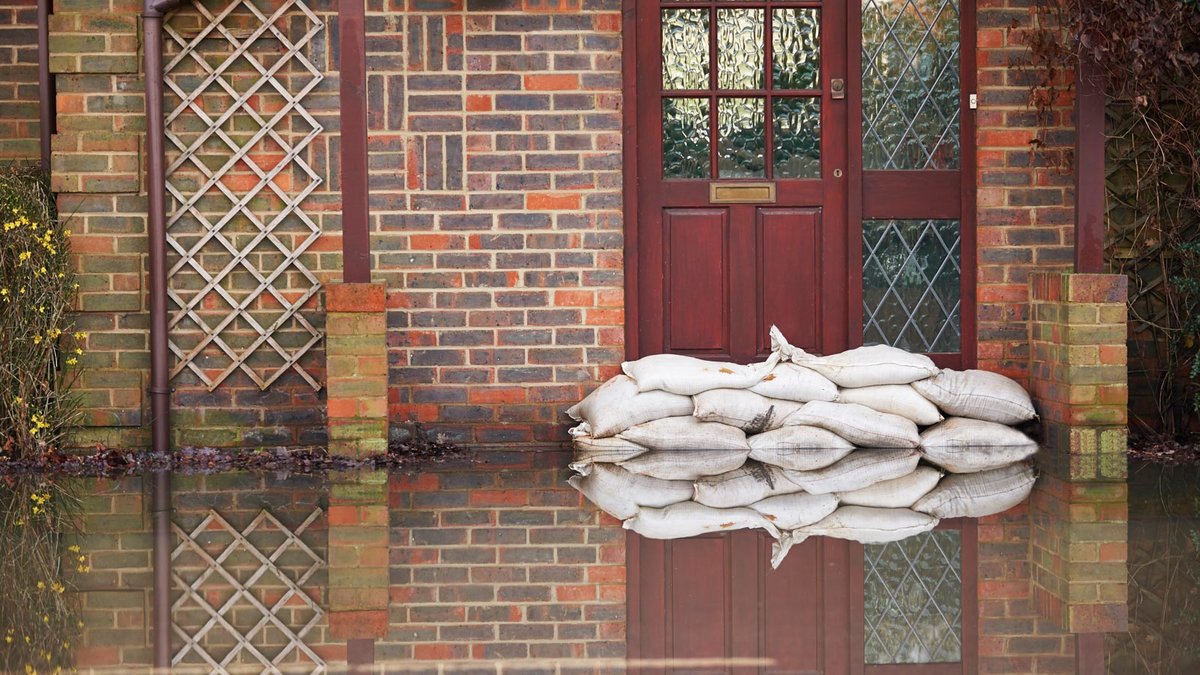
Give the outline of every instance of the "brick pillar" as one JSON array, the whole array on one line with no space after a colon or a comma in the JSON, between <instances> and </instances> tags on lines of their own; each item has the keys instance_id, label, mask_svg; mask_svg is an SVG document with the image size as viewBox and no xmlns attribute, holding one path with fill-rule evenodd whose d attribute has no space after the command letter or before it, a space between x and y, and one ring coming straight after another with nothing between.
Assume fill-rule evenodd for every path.
<instances>
[{"instance_id":1,"label":"brick pillar","mask_svg":"<svg viewBox=\"0 0 1200 675\"><path fill-rule=\"evenodd\" d=\"M333 476L329 500L328 562L329 566L329 623L332 636L339 639L374 639L386 636L388 624L389 586L389 553L388 474L384 472L362 472Z\"/></svg>"},{"instance_id":2,"label":"brick pillar","mask_svg":"<svg viewBox=\"0 0 1200 675\"><path fill-rule=\"evenodd\" d=\"M387 402L386 288L381 284L332 284L326 287L326 332L328 435L329 453L360 457L386 452L388 435Z\"/></svg>"},{"instance_id":3,"label":"brick pillar","mask_svg":"<svg viewBox=\"0 0 1200 675\"><path fill-rule=\"evenodd\" d=\"M1127 278L1122 275L1040 272L1030 275L1031 325L1031 389L1042 419L1046 450L1043 457L1053 463L1058 474L1073 480L1124 480L1126 471L1128 380L1126 354L1127 318Z\"/></svg>"}]
</instances>

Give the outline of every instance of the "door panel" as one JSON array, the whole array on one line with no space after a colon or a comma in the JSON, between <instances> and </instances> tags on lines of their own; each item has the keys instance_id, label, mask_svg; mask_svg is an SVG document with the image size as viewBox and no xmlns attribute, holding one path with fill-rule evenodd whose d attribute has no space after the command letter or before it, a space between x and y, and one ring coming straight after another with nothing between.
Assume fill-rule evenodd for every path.
<instances>
[{"instance_id":1,"label":"door panel","mask_svg":"<svg viewBox=\"0 0 1200 675\"><path fill-rule=\"evenodd\" d=\"M792 344L811 351L818 351L821 343L818 318L822 315L819 293L821 274L818 254L821 217L820 209L787 209L759 208L758 213L758 270L757 291L759 300L757 350L760 356L770 352L769 328L777 324Z\"/></svg>"},{"instance_id":2,"label":"door panel","mask_svg":"<svg viewBox=\"0 0 1200 675\"><path fill-rule=\"evenodd\" d=\"M664 342L669 351L699 356L728 357L730 353L728 326L729 265L727 209L710 208L706 209L669 209L664 212L665 270L664 303L668 309L664 330Z\"/></svg>"}]
</instances>

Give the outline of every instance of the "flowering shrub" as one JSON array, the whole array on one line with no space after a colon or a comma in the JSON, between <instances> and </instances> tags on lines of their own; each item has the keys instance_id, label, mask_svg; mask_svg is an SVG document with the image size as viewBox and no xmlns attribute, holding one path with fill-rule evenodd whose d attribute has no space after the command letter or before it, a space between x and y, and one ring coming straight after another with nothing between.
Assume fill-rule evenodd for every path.
<instances>
[{"instance_id":1,"label":"flowering shrub","mask_svg":"<svg viewBox=\"0 0 1200 675\"><path fill-rule=\"evenodd\" d=\"M0 168L0 461L58 448L78 415L78 409L68 391L76 374L85 334L74 331L68 312L77 287L69 256L69 232L59 218L46 181L37 169L24 167Z\"/></svg>"}]
</instances>

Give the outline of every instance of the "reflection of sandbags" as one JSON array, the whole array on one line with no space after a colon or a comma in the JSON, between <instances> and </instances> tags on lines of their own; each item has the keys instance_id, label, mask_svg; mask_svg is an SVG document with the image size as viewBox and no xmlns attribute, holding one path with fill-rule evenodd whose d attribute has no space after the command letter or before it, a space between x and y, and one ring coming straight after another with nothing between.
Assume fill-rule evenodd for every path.
<instances>
[{"instance_id":1,"label":"reflection of sandbags","mask_svg":"<svg viewBox=\"0 0 1200 675\"><path fill-rule=\"evenodd\" d=\"M790 345L779 330L773 326L770 332L774 352L779 354L783 359L816 371L839 386L848 388L892 384L906 384L935 375L939 370L927 356L910 353L900 349L883 345L861 347L836 354L820 357L812 355L797 347Z\"/></svg>"},{"instance_id":2,"label":"reflection of sandbags","mask_svg":"<svg viewBox=\"0 0 1200 675\"><path fill-rule=\"evenodd\" d=\"M892 508L875 508L859 506L842 506L817 523L790 531L783 531L773 547L771 565L777 569L792 546L803 541L810 536L824 536L850 540L866 544L887 543L932 530L940 522L937 518L908 509Z\"/></svg>"},{"instance_id":3,"label":"reflection of sandbags","mask_svg":"<svg viewBox=\"0 0 1200 675\"><path fill-rule=\"evenodd\" d=\"M835 433L859 447L886 448L916 448L920 442L920 437L916 424L909 419L895 415L879 412L858 404L814 401L807 403L798 411L788 416L784 421L785 426L798 425L816 426Z\"/></svg>"},{"instance_id":4,"label":"reflection of sandbags","mask_svg":"<svg viewBox=\"0 0 1200 675\"><path fill-rule=\"evenodd\" d=\"M864 488L837 494L838 498L842 504L884 508L910 508L918 500L936 487L942 475L941 471L931 467L921 466L905 476L879 482Z\"/></svg>"},{"instance_id":5,"label":"reflection of sandbags","mask_svg":"<svg viewBox=\"0 0 1200 675\"><path fill-rule=\"evenodd\" d=\"M854 450L853 444L831 432L817 427L803 426L790 426L748 437L751 449L750 458L789 470L808 471L824 468L843 458Z\"/></svg>"},{"instance_id":6,"label":"reflection of sandbags","mask_svg":"<svg viewBox=\"0 0 1200 675\"><path fill-rule=\"evenodd\" d=\"M1036 443L1020 431L998 423L964 418L951 418L923 432L921 439L922 452L928 461L954 473L967 473L996 468L1022 460L1036 453L1037 447Z\"/></svg>"},{"instance_id":7,"label":"reflection of sandbags","mask_svg":"<svg viewBox=\"0 0 1200 675\"><path fill-rule=\"evenodd\" d=\"M896 415L906 418L921 426L927 426L942 421L943 417L936 406L910 385L880 385L878 386L844 389L840 391L838 401L845 403L856 403L880 412Z\"/></svg>"},{"instance_id":8,"label":"reflection of sandbags","mask_svg":"<svg viewBox=\"0 0 1200 675\"><path fill-rule=\"evenodd\" d=\"M662 507L689 500L693 493L693 487L688 481L668 481L635 474L615 466L604 464L588 464L578 467L572 466L585 475L570 477L567 482L602 510L616 518L624 520L637 514L639 506Z\"/></svg>"},{"instance_id":9,"label":"reflection of sandbags","mask_svg":"<svg viewBox=\"0 0 1200 675\"><path fill-rule=\"evenodd\" d=\"M740 529L764 529L774 537L778 536L778 530L765 516L749 508L716 509L693 502L684 502L661 509L641 508L636 516L624 522L623 527L653 539L671 539L684 538L710 532L730 531Z\"/></svg>"},{"instance_id":10,"label":"reflection of sandbags","mask_svg":"<svg viewBox=\"0 0 1200 675\"><path fill-rule=\"evenodd\" d=\"M1016 424L1035 418L1036 414L1030 396L1020 384L1000 374L979 370L956 371L945 368L936 376L912 385L922 394L949 415L960 416L1006 424Z\"/></svg>"},{"instance_id":11,"label":"reflection of sandbags","mask_svg":"<svg viewBox=\"0 0 1200 675\"><path fill-rule=\"evenodd\" d=\"M574 463L590 463L594 462L617 463L645 453L649 450L644 447L620 438L614 437L595 439L590 436L575 436L572 441L574 449Z\"/></svg>"},{"instance_id":12,"label":"reflection of sandbags","mask_svg":"<svg viewBox=\"0 0 1200 675\"><path fill-rule=\"evenodd\" d=\"M802 402L818 400L827 401L837 400L838 392L836 385L822 375L812 370L790 363L779 363L762 381L750 388L751 391L770 398Z\"/></svg>"},{"instance_id":13,"label":"reflection of sandbags","mask_svg":"<svg viewBox=\"0 0 1200 675\"><path fill-rule=\"evenodd\" d=\"M636 424L666 417L691 415L693 411L693 404L689 397L662 391L639 392L637 382L624 375L618 375L606 382L578 403L567 410L567 414L574 420L584 422L573 430L573 435L589 435L597 439L613 436Z\"/></svg>"},{"instance_id":14,"label":"reflection of sandbags","mask_svg":"<svg viewBox=\"0 0 1200 675\"><path fill-rule=\"evenodd\" d=\"M816 523L832 513L838 507L839 501L833 494L817 495L805 493L796 493L767 498L750 505L751 508L763 514L781 530L791 530Z\"/></svg>"},{"instance_id":15,"label":"reflection of sandbags","mask_svg":"<svg viewBox=\"0 0 1200 675\"><path fill-rule=\"evenodd\" d=\"M742 429L746 434L754 434L779 427L783 419L800 408L801 404L796 402L769 398L745 389L713 389L695 395L694 400L695 409L693 414L698 419L708 422L717 422Z\"/></svg>"},{"instance_id":16,"label":"reflection of sandbags","mask_svg":"<svg viewBox=\"0 0 1200 675\"><path fill-rule=\"evenodd\" d=\"M685 417L670 417L639 424L618 435L626 440L656 450L724 449L750 450L745 435L740 429L719 423L703 422L691 416Z\"/></svg>"},{"instance_id":17,"label":"reflection of sandbags","mask_svg":"<svg viewBox=\"0 0 1200 675\"><path fill-rule=\"evenodd\" d=\"M705 449L688 449L686 450L663 450L650 452L620 463L623 468L640 474L668 480L693 480L701 477L721 474L741 467L747 459L748 449L719 450Z\"/></svg>"},{"instance_id":18,"label":"reflection of sandbags","mask_svg":"<svg viewBox=\"0 0 1200 675\"><path fill-rule=\"evenodd\" d=\"M1029 496L1036 478L1034 470L1022 462L1000 468L978 473L948 476L936 488L913 505L913 509L941 518L968 517L981 517L1002 512L1021 503Z\"/></svg>"},{"instance_id":19,"label":"reflection of sandbags","mask_svg":"<svg viewBox=\"0 0 1200 675\"><path fill-rule=\"evenodd\" d=\"M724 508L750 505L765 498L799 491L800 487L789 481L782 470L757 462L749 461L741 467L728 472L695 480L695 489L694 500L699 503L717 508Z\"/></svg>"},{"instance_id":20,"label":"reflection of sandbags","mask_svg":"<svg viewBox=\"0 0 1200 675\"><path fill-rule=\"evenodd\" d=\"M621 364L623 372L636 381L640 391L662 390L688 396L712 389L723 388L744 389L760 382L774 367L779 357L775 354L765 362L748 366L739 364L708 361L689 356L670 354L657 354Z\"/></svg>"},{"instance_id":21,"label":"reflection of sandbags","mask_svg":"<svg viewBox=\"0 0 1200 675\"><path fill-rule=\"evenodd\" d=\"M915 469L921 456L916 450L897 449L893 450L860 450L824 469L803 472L795 471L787 473L787 478L808 493L819 494L847 492L863 488L879 482L907 475Z\"/></svg>"}]
</instances>

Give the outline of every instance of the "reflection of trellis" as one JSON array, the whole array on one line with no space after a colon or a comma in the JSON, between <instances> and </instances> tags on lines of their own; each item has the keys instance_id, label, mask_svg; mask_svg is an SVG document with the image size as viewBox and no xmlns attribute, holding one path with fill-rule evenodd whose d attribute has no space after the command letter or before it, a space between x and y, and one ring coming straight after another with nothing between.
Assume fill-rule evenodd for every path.
<instances>
[{"instance_id":1,"label":"reflection of trellis","mask_svg":"<svg viewBox=\"0 0 1200 675\"><path fill-rule=\"evenodd\" d=\"M176 12L164 28L174 52L164 67L164 83L179 101L166 117L168 142L178 153L167 166L167 190L175 205L168 216L168 243L179 258L169 269L171 298L177 308L171 316L171 348L178 358L173 375L190 369L211 391L239 369L264 390L291 369L317 389L320 385L298 362L323 336L299 311L320 290L320 282L299 259L321 233L318 226L301 207L301 203L322 181L305 159L305 150L324 129L300 103L324 78L303 51L325 27L318 17L300 0L219 0L216 12L208 7L215 1L193 0L194 12Z\"/></svg>"},{"instance_id":2,"label":"reflection of trellis","mask_svg":"<svg viewBox=\"0 0 1200 675\"><path fill-rule=\"evenodd\" d=\"M172 552L173 563L189 553L203 564L203 571L190 582L173 568L173 583L184 592L172 605L173 631L184 643L171 661L176 667L190 654L196 655L215 672L227 672L231 667L245 665L237 660L244 654L261 664L264 672L280 673L282 661L296 650L311 662L311 673L325 672L326 664L304 641L304 637L325 615L320 606L302 587L325 564L323 559L301 540L301 534L324 513L319 507L292 532L265 509L241 532L212 510L189 533L174 523L173 530L181 541ZM238 554L249 557L258 565L248 577L242 578L226 566ZM265 585L274 580L287 589L269 605L256 591L256 584ZM198 607L209 618L202 626L181 626L177 620L181 613ZM281 618L283 609L288 607L294 617L296 605L304 605L312 615L297 628ZM284 537L277 546L259 548L250 539L251 535L268 533ZM233 642L226 653L217 656L209 642L217 633ZM275 654L269 654L263 641L267 629L273 629L273 645L281 637L285 643ZM252 627L230 617L235 610L241 613L248 610L261 616ZM296 574L289 574L279 563L285 555L303 560ZM204 545L215 537L227 536L230 540L215 556ZM211 599L220 595L217 586L234 591L223 602L213 603Z\"/></svg>"}]
</instances>

